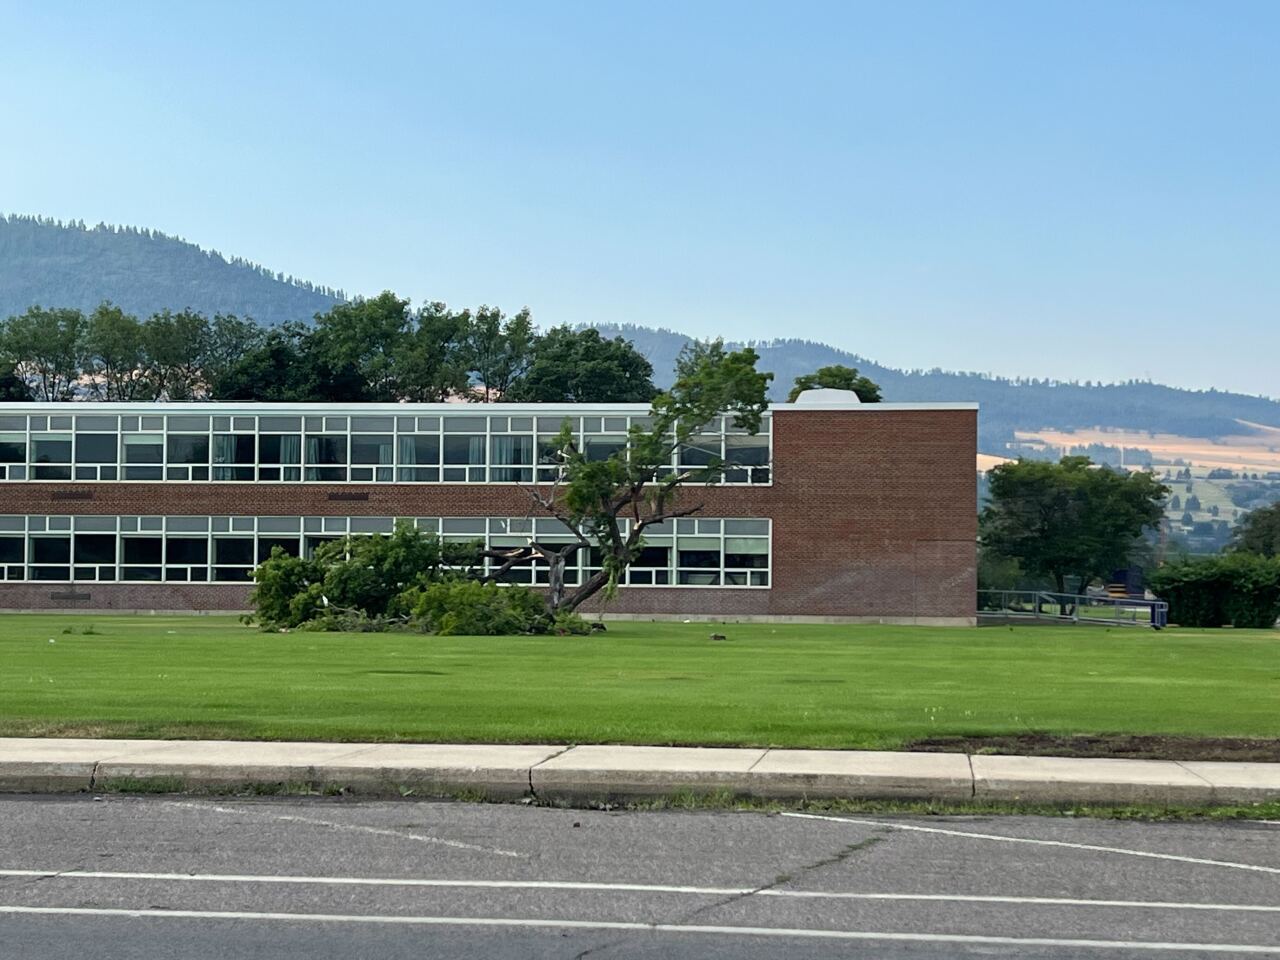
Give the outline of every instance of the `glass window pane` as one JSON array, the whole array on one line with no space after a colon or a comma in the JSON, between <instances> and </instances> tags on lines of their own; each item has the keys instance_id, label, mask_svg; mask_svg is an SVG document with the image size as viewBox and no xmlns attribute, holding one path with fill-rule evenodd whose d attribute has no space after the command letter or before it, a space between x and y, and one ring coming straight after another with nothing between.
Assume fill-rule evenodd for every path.
<instances>
[{"instance_id":1,"label":"glass window pane","mask_svg":"<svg viewBox=\"0 0 1280 960\"><path fill-rule=\"evenodd\" d=\"M254 540L248 536L240 538L215 538L214 543L214 563L218 565L236 566L234 565L254 566Z\"/></svg>"},{"instance_id":2,"label":"glass window pane","mask_svg":"<svg viewBox=\"0 0 1280 960\"><path fill-rule=\"evenodd\" d=\"M444 464L481 465L485 464L485 437L481 435L472 435L452 436L446 435L444 439Z\"/></svg>"},{"instance_id":3,"label":"glass window pane","mask_svg":"<svg viewBox=\"0 0 1280 960\"><path fill-rule=\"evenodd\" d=\"M159 464L163 462L163 439L161 435L155 434L148 434L130 435L126 434L123 439L125 459L125 464Z\"/></svg>"},{"instance_id":4,"label":"glass window pane","mask_svg":"<svg viewBox=\"0 0 1280 960\"><path fill-rule=\"evenodd\" d=\"M585 440L585 453L587 461L604 461L615 455L620 455L626 450L626 437L610 437L588 436Z\"/></svg>"},{"instance_id":5,"label":"glass window pane","mask_svg":"<svg viewBox=\"0 0 1280 960\"><path fill-rule=\"evenodd\" d=\"M382 435L352 435L351 440L351 462L355 464L375 464L388 465L393 463L394 452L393 436L389 434Z\"/></svg>"},{"instance_id":6,"label":"glass window pane","mask_svg":"<svg viewBox=\"0 0 1280 960\"><path fill-rule=\"evenodd\" d=\"M210 418L206 416L170 415L168 419L168 431L178 433L189 431L202 431L207 433L210 428Z\"/></svg>"},{"instance_id":7,"label":"glass window pane","mask_svg":"<svg viewBox=\"0 0 1280 960\"><path fill-rule=\"evenodd\" d=\"M273 548L279 546L287 554L291 556L299 556L299 537L260 537L257 544L257 556L259 563L269 558Z\"/></svg>"},{"instance_id":8,"label":"glass window pane","mask_svg":"<svg viewBox=\"0 0 1280 960\"><path fill-rule=\"evenodd\" d=\"M34 455L34 462L41 463L67 464L71 463L72 445L70 437L42 437L38 436L33 439Z\"/></svg>"},{"instance_id":9,"label":"glass window pane","mask_svg":"<svg viewBox=\"0 0 1280 960\"><path fill-rule=\"evenodd\" d=\"M25 540L23 536L5 536L0 538L0 564L20 564L24 562L23 556Z\"/></svg>"},{"instance_id":10,"label":"glass window pane","mask_svg":"<svg viewBox=\"0 0 1280 960\"><path fill-rule=\"evenodd\" d=\"M160 564L162 556L162 537L124 537L123 542L123 563L128 564Z\"/></svg>"},{"instance_id":11,"label":"glass window pane","mask_svg":"<svg viewBox=\"0 0 1280 960\"><path fill-rule=\"evenodd\" d=\"M347 437L343 435L319 435L309 434L306 438L306 456L308 464L329 465L345 465L347 461Z\"/></svg>"},{"instance_id":12,"label":"glass window pane","mask_svg":"<svg viewBox=\"0 0 1280 960\"><path fill-rule=\"evenodd\" d=\"M251 434L215 434L213 440L213 463L218 464L253 464L256 460L256 449L255 437Z\"/></svg>"},{"instance_id":13,"label":"glass window pane","mask_svg":"<svg viewBox=\"0 0 1280 960\"><path fill-rule=\"evenodd\" d=\"M260 451L259 462L265 464L297 464L301 462L301 436L297 434L279 435L264 435L259 437L260 445ZM272 419L263 417L263 420Z\"/></svg>"},{"instance_id":14,"label":"glass window pane","mask_svg":"<svg viewBox=\"0 0 1280 960\"><path fill-rule=\"evenodd\" d=\"M301 432L301 418L296 416L261 416L259 420L259 430L264 433L276 432L280 433Z\"/></svg>"},{"instance_id":15,"label":"glass window pane","mask_svg":"<svg viewBox=\"0 0 1280 960\"><path fill-rule=\"evenodd\" d=\"M31 539L31 562L36 563L69 563L71 558L71 543L70 536L64 537L36 537Z\"/></svg>"},{"instance_id":16,"label":"glass window pane","mask_svg":"<svg viewBox=\"0 0 1280 960\"><path fill-rule=\"evenodd\" d=\"M75 452L76 462L88 464L101 463L116 463L118 458L118 437L114 434L98 434L78 433L75 440L76 448Z\"/></svg>"},{"instance_id":17,"label":"glass window pane","mask_svg":"<svg viewBox=\"0 0 1280 960\"><path fill-rule=\"evenodd\" d=\"M440 439L435 433L425 435L402 435L399 439L399 461L402 466L410 466L420 464L438 464Z\"/></svg>"},{"instance_id":18,"label":"glass window pane","mask_svg":"<svg viewBox=\"0 0 1280 960\"><path fill-rule=\"evenodd\" d=\"M182 565L203 565L207 563L208 557L208 542L207 538L170 537L165 541L166 563Z\"/></svg>"},{"instance_id":19,"label":"glass window pane","mask_svg":"<svg viewBox=\"0 0 1280 960\"><path fill-rule=\"evenodd\" d=\"M75 537L75 564L116 564L116 536L112 534L84 534L78 533Z\"/></svg>"},{"instance_id":20,"label":"glass window pane","mask_svg":"<svg viewBox=\"0 0 1280 960\"><path fill-rule=\"evenodd\" d=\"M167 445L168 463L173 464L207 464L209 460L209 437L205 435L197 435L169 434L167 438Z\"/></svg>"},{"instance_id":21,"label":"glass window pane","mask_svg":"<svg viewBox=\"0 0 1280 960\"><path fill-rule=\"evenodd\" d=\"M22 434L0 434L0 463L26 463L26 437Z\"/></svg>"}]
</instances>

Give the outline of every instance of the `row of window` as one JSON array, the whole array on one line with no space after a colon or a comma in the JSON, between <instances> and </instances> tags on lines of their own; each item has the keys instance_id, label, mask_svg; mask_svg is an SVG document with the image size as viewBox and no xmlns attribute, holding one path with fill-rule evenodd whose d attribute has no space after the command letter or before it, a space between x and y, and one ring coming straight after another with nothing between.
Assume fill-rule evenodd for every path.
<instances>
[{"instance_id":1,"label":"row of window","mask_svg":"<svg viewBox=\"0 0 1280 960\"><path fill-rule=\"evenodd\" d=\"M0 480L117 481L508 483L555 479L559 431L568 420L577 444L589 459L602 460L626 448L628 427L648 421L642 416L498 416L494 415L420 416L384 415L334 416L157 414L132 416L92 414L44 415L0 414ZM771 446L767 416L758 435L750 435L732 425L733 417L716 417L675 454L669 469L696 469L717 462L730 464L723 481L736 484L770 483Z\"/></svg>"},{"instance_id":2,"label":"row of window","mask_svg":"<svg viewBox=\"0 0 1280 960\"><path fill-rule=\"evenodd\" d=\"M293 556L310 556L320 544L349 535L390 534L398 520L388 517L0 516L0 580L67 582L248 582L254 567L279 547ZM769 587L770 521L766 519L724 518L684 518L646 528L642 551L623 581L633 586L696 586ZM523 546L533 539L548 544L573 542L574 536L554 518L457 518L411 518L418 529L455 542L482 542L488 550ZM599 550L581 550L571 559L565 579L575 585L601 568ZM532 561L507 571L506 580L522 583L547 583L545 564ZM501 565L499 560L487 560L489 570Z\"/></svg>"}]
</instances>

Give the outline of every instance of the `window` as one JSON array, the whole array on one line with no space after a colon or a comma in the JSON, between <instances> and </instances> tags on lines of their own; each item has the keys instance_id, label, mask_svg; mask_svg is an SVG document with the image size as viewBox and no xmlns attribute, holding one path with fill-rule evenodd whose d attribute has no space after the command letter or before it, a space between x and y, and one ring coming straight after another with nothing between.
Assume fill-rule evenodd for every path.
<instances>
[{"instance_id":1,"label":"window","mask_svg":"<svg viewBox=\"0 0 1280 960\"><path fill-rule=\"evenodd\" d=\"M301 479L301 463L302 439L300 434L261 434L259 438L259 479L265 481L296 481ZM268 421L283 420L287 421L291 418L271 418L263 417L262 421L265 425Z\"/></svg>"},{"instance_id":2,"label":"window","mask_svg":"<svg viewBox=\"0 0 1280 960\"><path fill-rule=\"evenodd\" d=\"M182 565L206 564L208 559L208 540L203 537L177 537L169 536L165 542L166 563Z\"/></svg>"},{"instance_id":3,"label":"window","mask_svg":"<svg viewBox=\"0 0 1280 960\"><path fill-rule=\"evenodd\" d=\"M616 454L622 453L626 449L627 441L626 436L586 436L585 441L585 456L588 461L604 461Z\"/></svg>"},{"instance_id":4,"label":"window","mask_svg":"<svg viewBox=\"0 0 1280 960\"><path fill-rule=\"evenodd\" d=\"M310 481L343 481L347 479L347 436L334 434L307 434L306 439L306 479Z\"/></svg>"},{"instance_id":5,"label":"window","mask_svg":"<svg viewBox=\"0 0 1280 960\"><path fill-rule=\"evenodd\" d=\"M75 565L96 564L107 564L114 565L116 561L116 536L112 534L88 534L78 533L75 537Z\"/></svg>"},{"instance_id":6,"label":"window","mask_svg":"<svg viewBox=\"0 0 1280 960\"><path fill-rule=\"evenodd\" d=\"M213 468L212 479L220 480L252 481L255 477L255 454L256 442L253 434L215 434L213 438Z\"/></svg>"},{"instance_id":7,"label":"window","mask_svg":"<svg viewBox=\"0 0 1280 960\"><path fill-rule=\"evenodd\" d=\"M72 457L72 441L70 435L48 434L36 434L32 441L35 479L50 480L70 480L72 475L71 465Z\"/></svg>"},{"instance_id":8,"label":"window","mask_svg":"<svg viewBox=\"0 0 1280 960\"><path fill-rule=\"evenodd\" d=\"M190 465L205 464L209 463L209 436L203 435L168 434L167 439L167 458L170 465L181 464Z\"/></svg>"},{"instance_id":9,"label":"window","mask_svg":"<svg viewBox=\"0 0 1280 960\"><path fill-rule=\"evenodd\" d=\"M205 434L177 434L169 433L166 439L167 459L166 480L208 480L210 451L209 436ZM170 418L171 422L190 418Z\"/></svg>"},{"instance_id":10,"label":"window","mask_svg":"<svg viewBox=\"0 0 1280 960\"><path fill-rule=\"evenodd\" d=\"M292 537L259 537L257 544L257 558L259 563L269 558L274 547L278 546L287 554L291 556L299 556L299 539L296 535Z\"/></svg>"},{"instance_id":11,"label":"window","mask_svg":"<svg viewBox=\"0 0 1280 960\"><path fill-rule=\"evenodd\" d=\"M30 540L30 579L40 581L69 581L71 577L71 538L67 536L36 536Z\"/></svg>"},{"instance_id":12,"label":"window","mask_svg":"<svg viewBox=\"0 0 1280 960\"><path fill-rule=\"evenodd\" d=\"M124 461L125 465L123 471L125 480L161 480L163 476L163 463L164 455L163 436L159 434L124 434L123 439Z\"/></svg>"},{"instance_id":13,"label":"window","mask_svg":"<svg viewBox=\"0 0 1280 960\"><path fill-rule=\"evenodd\" d=\"M26 463L27 458L26 453L27 448L25 433L0 433L0 463Z\"/></svg>"},{"instance_id":14,"label":"window","mask_svg":"<svg viewBox=\"0 0 1280 960\"><path fill-rule=\"evenodd\" d=\"M460 481L483 482L485 478L485 435L445 435L443 447L443 461L445 465L442 478L446 481Z\"/></svg>"},{"instance_id":15,"label":"window","mask_svg":"<svg viewBox=\"0 0 1280 960\"><path fill-rule=\"evenodd\" d=\"M731 483L768 483L770 479L770 442L768 436L728 435L725 439L725 458L727 466L725 473L725 481Z\"/></svg>"},{"instance_id":16,"label":"window","mask_svg":"<svg viewBox=\"0 0 1280 960\"><path fill-rule=\"evenodd\" d=\"M213 544L213 580L218 581L243 582L252 580L252 569L255 564L254 557L254 542L252 537L215 537Z\"/></svg>"},{"instance_id":17,"label":"window","mask_svg":"<svg viewBox=\"0 0 1280 960\"><path fill-rule=\"evenodd\" d=\"M491 436L491 461L490 480L494 482L530 482L533 477L534 436L525 434Z\"/></svg>"},{"instance_id":18,"label":"window","mask_svg":"<svg viewBox=\"0 0 1280 960\"><path fill-rule=\"evenodd\" d=\"M351 481L391 481L392 477L395 449L394 436L390 434L356 434L351 437Z\"/></svg>"},{"instance_id":19,"label":"window","mask_svg":"<svg viewBox=\"0 0 1280 960\"><path fill-rule=\"evenodd\" d=\"M400 434L398 448L400 465L398 479L402 481L415 482L438 482L440 478L439 464L440 458L440 437L436 434Z\"/></svg>"},{"instance_id":20,"label":"window","mask_svg":"<svg viewBox=\"0 0 1280 960\"><path fill-rule=\"evenodd\" d=\"M398 520L389 516L325 517L275 516L88 516L0 516L0 581L188 581L249 582L255 565L267 559L277 545L291 556L312 555L320 544L343 536L390 535ZM766 519L691 517L645 527L643 547L625 576L627 586L665 586L768 587L770 583L770 522ZM477 543L493 548L522 547L532 538L548 547L574 543L574 534L557 519L545 517L471 517L416 518L417 527L450 543ZM602 567L602 554L596 548L573 551L566 565L566 583L573 585ZM515 568L507 579L522 583L547 584L547 565L539 559ZM490 572L501 564L488 561ZM623 521L624 534L631 528Z\"/></svg>"},{"instance_id":21,"label":"window","mask_svg":"<svg viewBox=\"0 0 1280 960\"><path fill-rule=\"evenodd\" d=\"M77 433L75 437L75 459L78 464L116 464L118 459L118 436L114 434L103 434Z\"/></svg>"}]
</instances>

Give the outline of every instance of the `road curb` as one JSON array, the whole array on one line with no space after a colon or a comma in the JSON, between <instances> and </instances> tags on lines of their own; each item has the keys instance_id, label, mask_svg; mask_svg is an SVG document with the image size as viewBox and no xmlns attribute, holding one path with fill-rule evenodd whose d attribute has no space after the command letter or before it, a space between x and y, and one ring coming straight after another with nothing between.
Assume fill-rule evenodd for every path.
<instances>
[{"instance_id":1,"label":"road curb","mask_svg":"<svg viewBox=\"0 0 1280 960\"><path fill-rule=\"evenodd\" d=\"M1200 806L1280 801L1280 764L1191 762L860 751L615 746L382 744L239 741L172 741L0 738L0 793L165 792L273 792L340 792L372 796L462 796L575 803L669 797L674 794L719 794L775 800L829 799L1058 804Z\"/></svg>"}]
</instances>

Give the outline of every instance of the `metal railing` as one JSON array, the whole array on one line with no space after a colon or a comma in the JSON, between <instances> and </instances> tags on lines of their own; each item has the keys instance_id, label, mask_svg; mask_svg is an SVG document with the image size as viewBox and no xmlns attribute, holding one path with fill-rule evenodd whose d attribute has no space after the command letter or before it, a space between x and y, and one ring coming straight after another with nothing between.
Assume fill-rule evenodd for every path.
<instances>
[{"instance_id":1,"label":"metal railing","mask_svg":"<svg viewBox=\"0 0 1280 960\"><path fill-rule=\"evenodd\" d=\"M1061 594L1043 591L978 590L978 614L980 619L1025 620L1065 623L1092 623L1110 625L1141 626L1159 629L1168 624L1168 603L1164 601L1102 595Z\"/></svg>"}]
</instances>

